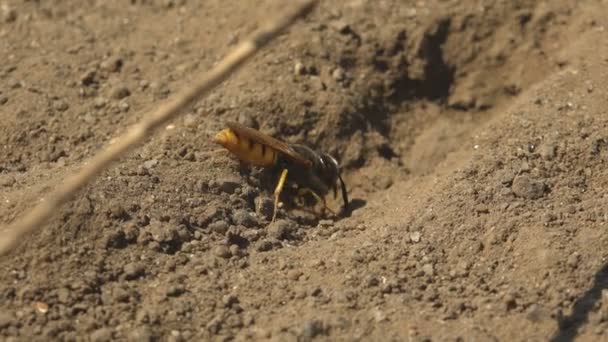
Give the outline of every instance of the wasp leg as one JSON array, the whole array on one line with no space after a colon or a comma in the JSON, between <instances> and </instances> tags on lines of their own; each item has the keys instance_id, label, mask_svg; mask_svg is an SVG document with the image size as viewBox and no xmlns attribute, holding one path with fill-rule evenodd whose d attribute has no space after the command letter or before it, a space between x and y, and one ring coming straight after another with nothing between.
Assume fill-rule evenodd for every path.
<instances>
[{"instance_id":1,"label":"wasp leg","mask_svg":"<svg viewBox=\"0 0 608 342\"><path fill-rule=\"evenodd\" d=\"M344 204L342 211L342 213L347 214L349 214L350 209L349 206L348 194L347 191L346 186L340 174L338 174L338 177L340 181L342 193Z\"/></svg>"},{"instance_id":2,"label":"wasp leg","mask_svg":"<svg viewBox=\"0 0 608 342\"><path fill-rule=\"evenodd\" d=\"M272 218L271 223L275 221L277 211L278 207L280 193L281 193L285 184L288 172L288 170L287 169L283 169L276 187L274 191L274 205L273 214Z\"/></svg>"},{"instance_id":3,"label":"wasp leg","mask_svg":"<svg viewBox=\"0 0 608 342\"><path fill-rule=\"evenodd\" d=\"M332 209L327 206L326 200L322 197L320 196L312 190L308 188L300 188L299 191L299 195L302 196L306 194L310 194L319 202L323 204L324 208L325 209L329 211L332 215L336 215L336 214Z\"/></svg>"}]
</instances>

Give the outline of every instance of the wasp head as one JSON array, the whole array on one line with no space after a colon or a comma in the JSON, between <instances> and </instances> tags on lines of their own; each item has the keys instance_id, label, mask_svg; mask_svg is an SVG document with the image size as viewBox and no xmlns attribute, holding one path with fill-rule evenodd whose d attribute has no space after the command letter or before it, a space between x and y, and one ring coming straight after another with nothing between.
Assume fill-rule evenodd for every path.
<instances>
[{"instance_id":1,"label":"wasp head","mask_svg":"<svg viewBox=\"0 0 608 342\"><path fill-rule=\"evenodd\" d=\"M326 153L320 154L321 166L319 171L318 169L318 173L323 182L328 185L332 188L335 196L337 195L337 181L340 181L342 195L344 203L343 211L347 212L349 204L347 191L346 186L341 176L340 167L336 159L330 155Z\"/></svg>"}]
</instances>

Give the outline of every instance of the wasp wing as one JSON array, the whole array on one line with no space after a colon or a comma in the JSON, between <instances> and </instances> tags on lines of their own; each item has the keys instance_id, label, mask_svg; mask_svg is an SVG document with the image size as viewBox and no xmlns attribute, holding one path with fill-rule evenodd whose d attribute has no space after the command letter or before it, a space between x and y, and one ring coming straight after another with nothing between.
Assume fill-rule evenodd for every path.
<instances>
[{"instance_id":1,"label":"wasp wing","mask_svg":"<svg viewBox=\"0 0 608 342\"><path fill-rule=\"evenodd\" d=\"M273 149L287 157L293 162L299 165L307 168L312 166L312 162L297 152L286 143L266 134L235 122L227 122L226 126L239 136L245 137Z\"/></svg>"}]
</instances>

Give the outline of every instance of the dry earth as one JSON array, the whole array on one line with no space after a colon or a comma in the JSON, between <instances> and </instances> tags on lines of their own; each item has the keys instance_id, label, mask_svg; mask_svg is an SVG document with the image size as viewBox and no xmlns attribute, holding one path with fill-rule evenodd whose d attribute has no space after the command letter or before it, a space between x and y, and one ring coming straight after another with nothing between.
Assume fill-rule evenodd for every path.
<instances>
[{"instance_id":1,"label":"dry earth","mask_svg":"<svg viewBox=\"0 0 608 342\"><path fill-rule=\"evenodd\" d=\"M291 340L520 341L593 341L607 339L608 317L608 169L608 71L607 1L472 1L326 0L305 20L296 25L215 92L108 171L61 209L45 227L0 262L0 337L6 341L47 340L80 341ZM9 0L0 3L0 224L14 221L111 140L220 59L270 14L279 12L289 1L95 0ZM280 210L278 222L268 226L269 189L260 183L257 171L244 168L210 139L229 120L236 120L290 142L300 142L333 154L341 161L355 210L346 218L318 217L304 210Z\"/></svg>"}]
</instances>

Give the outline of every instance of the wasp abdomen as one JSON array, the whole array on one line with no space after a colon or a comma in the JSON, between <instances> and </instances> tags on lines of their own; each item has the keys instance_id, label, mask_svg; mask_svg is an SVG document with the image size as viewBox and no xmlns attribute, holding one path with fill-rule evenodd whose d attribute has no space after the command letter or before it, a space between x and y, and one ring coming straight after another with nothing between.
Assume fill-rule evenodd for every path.
<instances>
[{"instance_id":1,"label":"wasp abdomen","mask_svg":"<svg viewBox=\"0 0 608 342\"><path fill-rule=\"evenodd\" d=\"M232 130L228 128L221 131L216 135L214 141L226 148L238 158L244 162L263 167L271 167L276 163L277 153L271 148L263 144L259 143L248 137L238 135Z\"/></svg>"}]
</instances>

